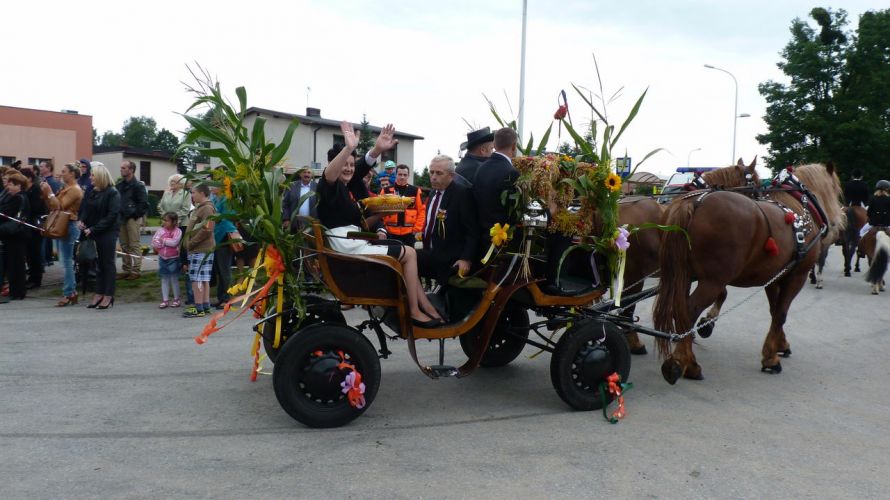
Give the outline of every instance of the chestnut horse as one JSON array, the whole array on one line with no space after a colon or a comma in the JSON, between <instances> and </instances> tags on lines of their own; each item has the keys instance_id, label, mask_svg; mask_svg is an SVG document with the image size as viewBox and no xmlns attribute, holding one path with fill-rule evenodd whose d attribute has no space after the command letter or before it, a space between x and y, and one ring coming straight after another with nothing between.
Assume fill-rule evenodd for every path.
<instances>
[{"instance_id":1,"label":"chestnut horse","mask_svg":"<svg viewBox=\"0 0 890 500\"><path fill-rule=\"evenodd\" d=\"M627 251L623 295L627 296L643 290L645 279L658 270L658 255L663 231L656 228L648 228L636 232L629 238L630 246ZM664 209L654 198L646 196L631 196L619 200L618 224L637 226L647 223L660 223ZM746 167L740 158L738 164L704 173L702 178L708 187L731 188L744 186L749 182L759 183L759 178L756 172L756 158ZM646 354L646 348L635 331L629 331L626 335L632 354ZM635 304L623 309L620 315L632 319L635 312Z\"/></svg>"},{"instance_id":2,"label":"chestnut horse","mask_svg":"<svg viewBox=\"0 0 890 500\"><path fill-rule=\"evenodd\" d=\"M814 221L814 208L806 209L791 193L777 192L771 194L772 200L756 200L735 192L721 191L674 200L667 209L663 222L685 228L690 239L681 233L669 232L664 235L659 256L661 280L653 317L655 328L664 332L687 333L705 308L726 295L726 286L749 287L764 286L770 306L771 324L763 346L761 365L763 371L778 373L782 370L778 355L790 356L790 347L783 329L790 305L806 281L808 273L825 245L832 245L845 222L840 202L841 188L833 164L800 166L793 172L822 206L828 225L823 236L821 226ZM693 335L685 335L671 353L671 341L657 339L658 350L664 359L662 375L672 385L681 377L702 379L702 371L692 351ZM797 245L793 222L796 216L802 222L803 244ZM692 279L697 279L695 290L690 294ZM780 204L792 212L788 213Z\"/></svg>"},{"instance_id":3,"label":"chestnut horse","mask_svg":"<svg viewBox=\"0 0 890 500\"><path fill-rule=\"evenodd\" d=\"M885 291L885 283L884 276L888 267L888 258L890 258L890 230L886 227L873 227L862 237L859 245L859 249L867 258L869 264L869 268L866 274L866 281L872 285L871 292L874 295L878 295L880 291Z\"/></svg>"},{"instance_id":4,"label":"chestnut horse","mask_svg":"<svg viewBox=\"0 0 890 500\"><path fill-rule=\"evenodd\" d=\"M843 244L844 268L844 276L848 277L851 276L851 262L854 256L856 257L855 266L855 272L860 272L860 267L859 262L861 254L858 250L861 237L860 232L867 221L867 215L865 207L857 205L845 208L847 226L840 238Z\"/></svg>"}]
</instances>

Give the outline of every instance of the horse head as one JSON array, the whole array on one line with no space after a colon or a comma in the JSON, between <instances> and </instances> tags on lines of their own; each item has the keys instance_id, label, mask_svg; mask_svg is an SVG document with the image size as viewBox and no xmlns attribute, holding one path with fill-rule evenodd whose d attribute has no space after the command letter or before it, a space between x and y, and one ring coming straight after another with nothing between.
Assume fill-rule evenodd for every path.
<instances>
[{"instance_id":1,"label":"horse head","mask_svg":"<svg viewBox=\"0 0 890 500\"><path fill-rule=\"evenodd\" d=\"M702 177L709 186L717 186L725 188L741 187L746 185L750 182L760 184L760 178L756 171L756 156L751 164L746 166L740 157L736 165L732 165L702 174Z\"/></svg>"}]
</instances>

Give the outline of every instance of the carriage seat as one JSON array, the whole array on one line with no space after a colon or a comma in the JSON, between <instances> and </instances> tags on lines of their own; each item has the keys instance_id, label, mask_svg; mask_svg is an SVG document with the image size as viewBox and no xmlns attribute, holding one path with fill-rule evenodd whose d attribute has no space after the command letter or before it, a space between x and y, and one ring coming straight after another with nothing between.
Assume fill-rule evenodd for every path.
<instances>
[{"instance_id":1,"label":"carriage seat","mask_svg":"<svg viewBox=\"0 0 890 500\"><path fill-rule=\"evenodd\" d=\"M558 286L554 283L548 283L542 287L542 291L548 295L563 296L575 296L587 294L595 290L593 283L589 278L584 278L576 276L564 275L560 277Z\"/></svg>"}]
</instances>

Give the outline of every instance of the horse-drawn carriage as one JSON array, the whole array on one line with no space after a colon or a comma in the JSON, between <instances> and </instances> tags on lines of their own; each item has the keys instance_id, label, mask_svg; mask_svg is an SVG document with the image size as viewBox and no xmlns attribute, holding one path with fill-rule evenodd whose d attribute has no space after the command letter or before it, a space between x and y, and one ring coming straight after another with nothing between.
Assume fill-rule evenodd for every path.
<instances>
[{"instance_id":1,"label":"horse-drawn carriage","mask_svg":"<svg viewBox=\"0 0 890 500\"><path fill-rule=\"evenodd\" d=\"M273 383L276 396L288 415L311 427L332 427L346 424L364 412L373 401L381 381L380 359L391 355L386 343L394 338L407 341L410 354L423 373L432 378L468 376L480 366L504 366L519 356L526 343L551 353L550 378L558 395L571 407L581 410L600 409L614 398L606 389L608 376L616 374L625 382L630 373L630 352L621 327L605 313L613 306L610 300L597 304L607 289L591 285L589 255L566 261L559 296L545 291L538 270L541 260L530 254L530 273L525 275L520 254L499 257L478 276L430 295L451 320L437 329L414 326L407 311L407 293L400 263L391 257L351 255L329 250L320 225L315 223L305 252L313 258L331 298L315 295L304 296L306 311L302 320L293 308L267 315L257 325L270 359L274 360ZM419 362L414 342L423 339L439 341L439 360L434 366ZM444 340L457 338L469 360L459 367L444 364ZM342 303L367 308L368 319L356 325L347 323L339 309ZM276 339L274 319L280 315L285 322ZM542 320L530 323L530 312L541 314ZM375 348L366 333L375 337L379 345ZM551 332L565 329L556 340ZM363 382L363 390L349 394Z\"/></svg>"}]
</instances>

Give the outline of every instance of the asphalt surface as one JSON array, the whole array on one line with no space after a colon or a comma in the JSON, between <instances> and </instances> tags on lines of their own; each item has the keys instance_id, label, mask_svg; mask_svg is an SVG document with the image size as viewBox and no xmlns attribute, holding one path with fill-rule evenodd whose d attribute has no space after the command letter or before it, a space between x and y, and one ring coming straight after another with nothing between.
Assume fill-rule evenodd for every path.
<instances>
[{"instance_id":1,"label":"asphalt surface","mask_svg":"<svg viewBox=\"0 0 890 500\"><path fill-rule=\"evenodd\" d=\"M181 310L158 310L155 303L119 303L108 311L52 307L54 300L32 299L0 306L0 498L186 497L191 498L455 498L576 497L757 498L777 497L886 498L890 489L890 361L889 297L871 295L861 276L841 278L838 247L829 257L824 291L807 286L792 306L786 330L794 352L778 375L760 373L760 349L769 321L763 292L721 318L712 337L700 340L696 352L706 380L665 383L654 355L634 357L626 418L616 426L605 423L600 412L573 412L557 396L549 380L549 354L530 359L533 347L507 368L481 370L466 379L428 380L411 362L404 341L389 344L395 355L382 361L383 377L378 397L366 413L346 427L330 430L305 429L278 406L268 375L250 383L250 320L240 320L199 347L193 340L205 322L178 317ZM447 342L447 363L460 364L465 360L456 341ZM726 309L746 299L753 290L731 288ZM421 355L433 364L436 344L422 344ZM648 324L651 299L639 309ZM361 320L361 310L352 310L346 317Z\"/></svg>"}]
</instances>

